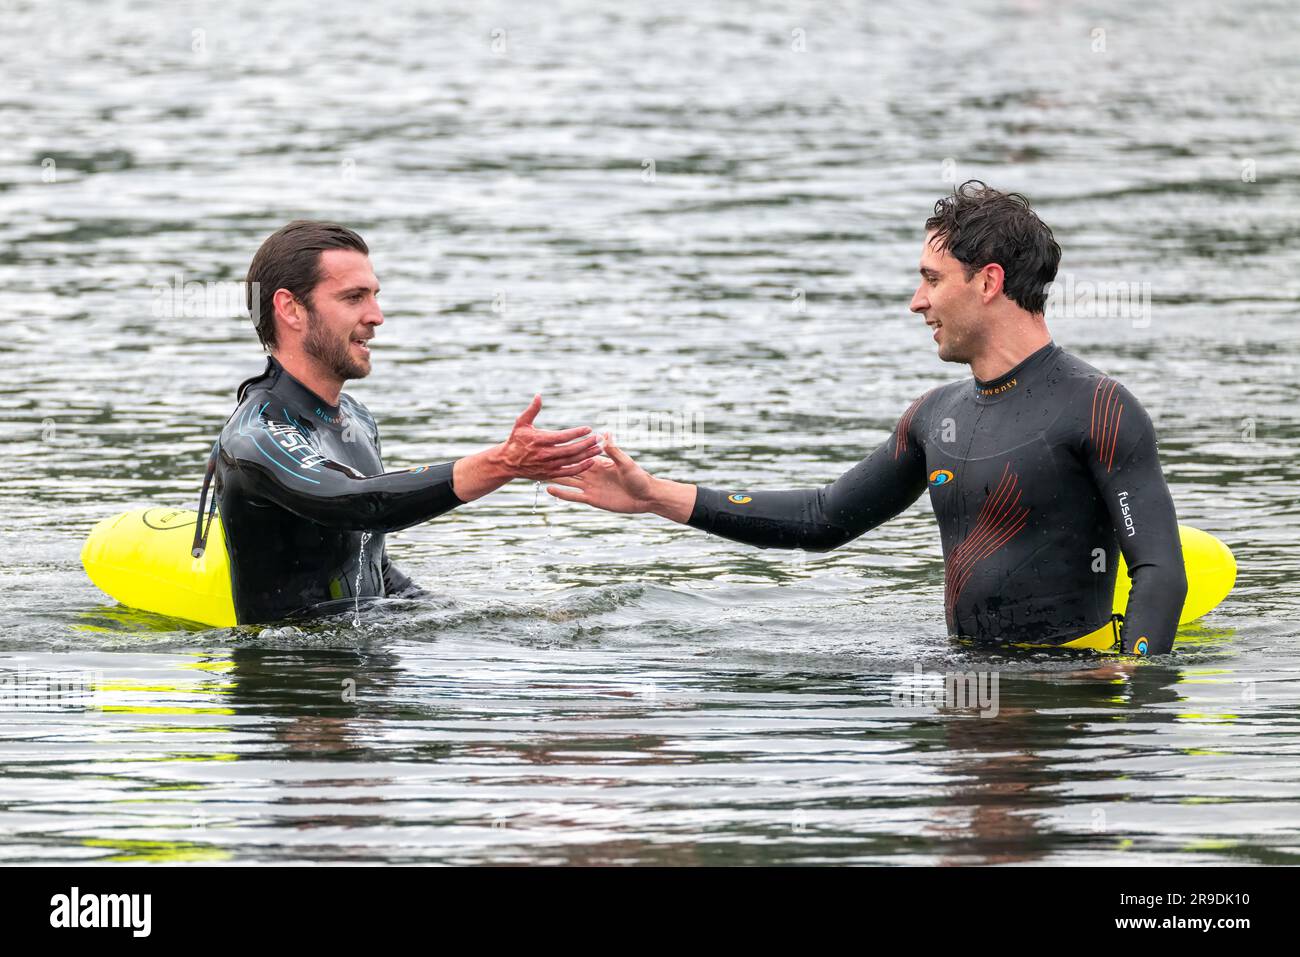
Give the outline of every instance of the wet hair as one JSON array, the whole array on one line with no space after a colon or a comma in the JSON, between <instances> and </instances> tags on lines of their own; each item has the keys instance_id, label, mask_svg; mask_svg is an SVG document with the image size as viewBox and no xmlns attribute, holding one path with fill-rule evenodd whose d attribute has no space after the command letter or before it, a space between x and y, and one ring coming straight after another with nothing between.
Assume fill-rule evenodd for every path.
<instances>
[{"instance_id":1,"label":"wet hair","mask_svg":"<svg viewBox=\"0 0 1300 957\"><path fill-rule=\"evenodd\" d=\"M357 233L341 225L321 221L295 220L282 227L264 241L252 260L246 278L246 295L248 307L263 347L269 351L277 345L273 298L278 289L286 289L308 308L312 308L311 294L322 278L320 266L321 253L328 249L350 249L369 255L368 246Z\"/></svg>"},{"instance_id":2,"label":"wet hair","mask_svg":"<svg viewBox=\"0 0 1300 957\"><path fill-rule=\"evenodd\" d=\"M1062 253L1050 229L1031 208L1026 197L1018 193L1002 193L977 180L969 180L935 204L934 213L925 223L926 232L936 231L931 241L937 249L945 249L963 265L967 282L980 269L991 263L999 264L1004 272L1004 291L1006 296L1030 313L1043 313L1048 293L1045 287L1054 280Z\"/></svg>"}]
</instances>

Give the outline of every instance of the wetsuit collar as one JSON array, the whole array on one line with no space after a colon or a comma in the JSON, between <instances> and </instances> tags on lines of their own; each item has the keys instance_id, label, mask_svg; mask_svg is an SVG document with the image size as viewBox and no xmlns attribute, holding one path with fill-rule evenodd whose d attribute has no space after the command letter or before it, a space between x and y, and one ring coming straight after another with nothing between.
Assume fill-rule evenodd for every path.
<instances>
[{"instance_id":1,"label":"wetsuit collar","mask_svg":"<svg viewBox=\"0 0 1300 957\"><path fill-rule=\"evenodd\" d=\"M1058 348L1052 339L1047 344L1028 356L1006 373L992 380L981 380L977 377L973 377L974 387L977 401L986 402L995 401L1008 394L1020 391L1029 379L1036 374Z\"/></svg>"},{"instance_id":2,"label":"wetsuit collar","mask_svg":"<svg viewBox=\"0 0 1300 957\"><path fill-rule=\"evenodd\" d=\"M331 426L340 426L342 422L340 407L326 401L290 374L274 356L267 356L267 367L262 374L244 382L239 388L237 398L241 403L248 392L273 391L299 409L307 410L316 421Z\"/></svg>"}]
</instances>

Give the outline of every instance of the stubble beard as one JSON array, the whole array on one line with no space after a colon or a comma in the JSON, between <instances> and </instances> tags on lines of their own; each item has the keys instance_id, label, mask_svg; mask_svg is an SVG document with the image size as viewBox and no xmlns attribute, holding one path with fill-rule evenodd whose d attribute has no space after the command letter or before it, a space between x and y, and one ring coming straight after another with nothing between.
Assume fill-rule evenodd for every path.
<instances>
[{"instance_id":1,"label":"stubble beard","mask_svg":"<svg viewBox=\"0 0 1300 957\"><path fill-rule=\"evenodd\" d=\"M303 343L304 351L323 365L334 375L344 381L365 378L370 372L369 365L358 362L350 353L351 336L345 339L332 338L325 334L325 323L309 308L307 333Z\"/></svg>"}]
</instances>

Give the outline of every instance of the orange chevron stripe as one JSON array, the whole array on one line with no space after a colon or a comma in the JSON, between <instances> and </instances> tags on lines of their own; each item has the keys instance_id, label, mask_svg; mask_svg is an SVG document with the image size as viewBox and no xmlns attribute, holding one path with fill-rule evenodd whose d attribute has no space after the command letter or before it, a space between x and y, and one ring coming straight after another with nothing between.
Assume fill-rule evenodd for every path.
<instances>
[{"instance_id":1,"label":"orange chevron stripe","mask_svg":"<svg viewBox=\"0 0 1300 957\"><path fill-rule=\"evenodd\" d=\"M970 550L973 542L986 526L990 510L1000 508L1002 497L1010 491L1006 488L1009 463L1004 470L1003 476L993 494L986 500L979 513L972 533L962 542L954 552L952 560L955 563L963 559L965 552Z\"/></svg>"},{"instance_id":2,"label":"orange chevron stripe","mask_svg":"<svg viewBox=\"0 0 1300 957\"><path fill-rule=\"evenodd\" d=\"M975 563L990 556L1022 529L1027 522L1028 507L1024 507L1013 520L1015 524L1005 530L985 548L964 568L957 581L955 587L954 602L959 596L965 585L973 575Z\"/></svg>"},{"instance_id":3,"label":"orange chevron stripe","mask_svg":"<svg viewBox=\"0 0 1300 957\"><path fill-rule=\"evenodd\" d=\"M924 402L935 390L931 389L918 398L911 404L897 423L895 431L895 447L894 458L896 459L907 450L908 444L907 437L911 422L919 408Z\"/></svg>"},{"instance_id":4,"label":"orange chevron stripe","mask_svg":"<svg viewBox=\"0 0 1300 957\"><path fill-rule=\"evenodd\" d=\"M955 606L965 585L973 575L977 564L997 551L1024 528L1031 509L1019 504L1023 492L1017 488L1018 476L1010 471L1008 462L997 487L982 506L974 528L953 553L946 576L945 603L949 619L953 620Z\"/></svg>"},{"instance_id":5,"label":"orange chevron stripe","mask_svg":"<svg viewBox=\"0 0 1300 957\"><path fill-rule=\"evenodd\" d=\"M1112 383L1108 389L1106 399L1105 414L1103 418L1103 427L1099 452L1099 461L1103 461L1108 448L1113 427L1112 414L1119 402L1116 397L1117 383Z\"/></svg>"},{"instance_id":6,"label":"orange chevron stripe","mask_svg":"<svg viewBox=\"0 0 1300 957\"><path fill-rule=\"evenodd\" d=\"M1018 509L1021 492L1016 490L1015 495L1003 508L994 519L972 533L962 545L970 545L960 558L954 557L954 569L959 572L967 570L986 553L988 543L996 538L1005 527L1004 520L1015 521L1011 516L1021 514Z\"/></svg>"},{"instance_id":7,"label":"orange chevron stripe","mask_svg":"<svg viewBox=\"0 0 1300 957\"><path fill-rule=\"evenodd\" d=\"M1028 507L1022 507L1014 512L1007 513L1007 525L985 531L977 548L967 552L961 565L954 568L952 576L952 595L954 603L979 562L993 553L1023 526L1028 511ZM1020 499L1017 494L1016 503Z\"/></svg>"},{"instance_id":8,"label":"orange chevron stripe","mask_svg":"<svg viewBox=\"0 0 1300 957\"><path fill-rule=\"evenodd\" d=\"M1090 432L1090 441L1096 446L1097 444L1098 424L1098 403L1103 389L1107 388L1109 381L1111 381L1104 377L1098 381L1095 388L1092 406L1092 418ZM1104 403L1106 399L1100 400Z\"/></svg>"},{"instance_id":9,"label":"orange chevron stripe","mask_svg":"<svg viewBox=\"0 0 1300 957\"><path fill-rule=\"evenodd\" d=\"M1120 418L1123 410L1123 405L1120 404L1116 414L1109 455L1107 459L1107 472L1109 473L1112 469L1114 455L1117 442Z\"/></svg>"},{"instance_id":10,"label":"orange chevron stripe","mask_svg":"<svg viewBox=\"0 0 1300 957\"><path fill-rule=\"evenodd\" d=\"M1115 449L1117 445L1119 424L1124 406L1117 396L1118 381L1104 377L1098 382L1094 392L1090 428L1090 441L1097 453L1099 462L1105 464L1108 472L1112 470Z\"/></svg>"}]
</instances>

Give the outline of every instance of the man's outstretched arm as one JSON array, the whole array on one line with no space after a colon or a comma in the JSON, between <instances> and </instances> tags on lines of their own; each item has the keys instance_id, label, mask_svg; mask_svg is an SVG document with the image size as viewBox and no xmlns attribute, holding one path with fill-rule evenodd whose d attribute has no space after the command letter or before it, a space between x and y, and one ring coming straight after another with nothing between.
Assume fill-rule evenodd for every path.
<instances>
[{"instance_id":1,"label":"man's outstretched arm","mask_svg":"<svg viewBox=\"0 0 1300 957\"><path fill-rule=\"evenodd\" d=\"M1174 505L1159 463L1156 435L1151 420L1137 399L1115 380L1104 377L1095 384L1088 423L1089 433L1084 451L1091 472L1112 519L1132 583L1121 632L1122 652L1153 655L1167 654L1172 648L1187 590L1185 567Z\"/></svg>"},{"instance_id":2,"label":"man's outstretched arm","mask_svg":"<svg viewBox=\"0 0 1300 957\"><path fill-rule=\"evenodd\" d=\"M834 482L816 489L730 492L655 478L639 466L606 436L605 455L581 475L559 479L547 491L558 498L623 513L651 513L736 541L757 546L825 551L839 546L900 513L920 496L925 487L924 456L916 442L900 442L896 434Z\"/></svg>"},{"instance_id":3,"label":"man's outstretched arm","mask_svg":"<svg viewBox=\"0 0 1300 957\"><path fill-rule=\"evenodd\" d=\"M542 404L538 396L517 420L506 442L454 462L417 467L368 477L348 465L327 458L299 438L295 425L252 414L219 449L226 465L225 480L242 482L249 494L269 501L303 518L334 528L392 532L431 519L464 503L486 495L515 478L545 480L575 476L588 469L599 451L599 437L585 427L555 432L537 430L532 424Z\"/></svg>"}]
</instances>

